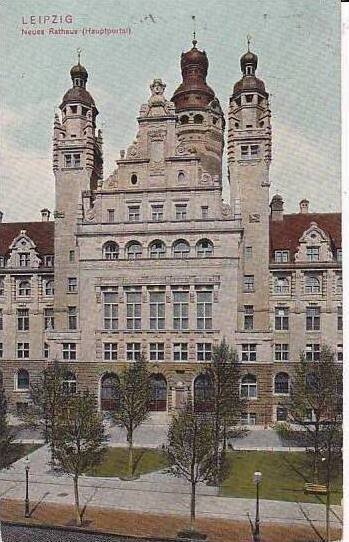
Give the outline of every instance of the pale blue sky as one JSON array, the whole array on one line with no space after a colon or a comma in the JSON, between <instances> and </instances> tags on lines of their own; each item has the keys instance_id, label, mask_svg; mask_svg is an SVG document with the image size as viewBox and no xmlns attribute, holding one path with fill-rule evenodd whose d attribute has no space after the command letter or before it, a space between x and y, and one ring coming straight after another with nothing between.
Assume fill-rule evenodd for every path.
<instances>
[{"instance_id":1,"label":"pale blue sky","mask_svg":"<svg viewBox=\"0 0 349 542\"><path fill-rule=\"evenodd\" d=\"M259 56L258 74L265 82L271 97L273 135L273 160L271 168L272 194L277 191L283 195L287 212L297 212L299 200L307 196L313 211L335 211L340 209L340 1L333 0L225 0L206 2L199 0L62 0L56 2L45 0L6 0L1 7L1 30L5 52L1 60L1 152L0 207L7 221L39 219L41 207L54 208L54 182L51 168L53 112L66 90L71 86L69 70L76 61L76 47L83 48L82 61L89 73L88 89L94 97L100 113L99 120L104 129L105 176L111 173L120 150L130 144L136 134L136 118L140 105L148 99L149 84L154 77L161 77L167 84L166 94L169 99L181 80L179 63L181 51L190 49L192 35L191 15L196 14L198 46L206 50L210 62L208 80L220 100L225 113L233 85L240 77L239 58L246 48L246 34L252 35L252 48ZM21 17L55 14L73 14L74 23L64 28L131 26L131 37L21 37Z\"/></svg>"}]
</instances>

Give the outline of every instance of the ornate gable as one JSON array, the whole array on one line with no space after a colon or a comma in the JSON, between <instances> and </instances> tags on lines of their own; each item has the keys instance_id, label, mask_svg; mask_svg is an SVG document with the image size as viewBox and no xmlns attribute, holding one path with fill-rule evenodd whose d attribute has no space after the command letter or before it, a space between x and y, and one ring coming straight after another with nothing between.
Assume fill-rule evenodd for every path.
<instances>
[{"instance_id":1,"label":"ornate gable","mask_svg":"<svg viewBox=\"0 0 349 542\"><path fill-rule=\"evenodd\" d=\"M299 244L297 252L295 254L295 262L329 262L333 261L333 256L330 239L327 233L319 227L316 222L311 222L309 228L305 230L299 240Z\"/></svg>"},{"instance_id":2,"label":"ornate gable","mask_svg":"<svg viewBox=\"0 0 349 542\"><path fill-rule=\"evenodd\" d=\"M7 263L8 267L18 268L27 267L34 268L38 268L41 263L41 259L39 258L35 243L32 240L27 234L26 230L21 230L19 234L14 239L11 244L9 248L10 252L10 256Z\"/></svg>"}]
</instances>

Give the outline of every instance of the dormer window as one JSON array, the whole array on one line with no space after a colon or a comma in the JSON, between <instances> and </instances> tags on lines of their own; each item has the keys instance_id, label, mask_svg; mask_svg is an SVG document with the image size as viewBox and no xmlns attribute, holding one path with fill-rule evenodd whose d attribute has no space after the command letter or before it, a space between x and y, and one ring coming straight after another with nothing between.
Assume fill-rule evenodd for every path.
<instances>
[{"instance_id":1,"label":"dormer window","mask_svg":"<svg viewBox=\"0 0 349 542\"><path fill-rule=\"evenodd\" d=\"M336 258L338 263L342 263L342 249L337 249L336 254Z\"/></svg>"},{"instance_id":2,"label":"dormer window","mask_svg":"<svg viewBox=\"0 0 349 542\"><path fill-rule=\"evenodd\" d=\"M318 246L308 246L306 250L307 258L308 262L318 262L319 260L320 254L320 250Z\"/></svg>"},{"instance_id":3,"label":"dormer window","mask_svg":"<svg viewBox=\"0 0 349 542\"><path fill-rule=\"evenodd\" d=\"M29 267L30 261L30 254L28 253L19 253L19 266L22 267Z\"/></svg>"},{"instance_id":4,"label":"dormer window","mask_svg":"<svg viewBox=\"0 0 349 542\"><path fill-rule=\"evenodd\" d=\"M289 260L289 251L287 250L278 250L274 251L274 261L277 263L287 263Z\"/></svg>"},{"instance_id":5,"label":"dormer window","mask_svg":"<svg viewBox=\"0 0 349 542\"><path fill-rule=\"evenodd\" d=\"M4 268L5 266L5 258L4 256L0 256L0 268Z\"/></svg>"},{"instance_id":6,"label":"dormer window","mask_svg":"<svg viewBox=\"0 0 349 542\"><path fill-rule=\"evenodd\" d=\"M53 267L54 263L54 256L52 255L48 255L44 256L44 266L47 267Z\"/></svg>"}]
</instances>

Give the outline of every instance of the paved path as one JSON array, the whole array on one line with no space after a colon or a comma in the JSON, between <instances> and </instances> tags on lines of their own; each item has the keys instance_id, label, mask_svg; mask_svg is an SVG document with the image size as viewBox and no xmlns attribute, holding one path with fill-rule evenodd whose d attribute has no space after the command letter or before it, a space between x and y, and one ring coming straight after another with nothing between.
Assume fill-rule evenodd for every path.
<instances>
[{"instance_id":1,"label":"paved path","mask_svg":"<svg viewBox=\"0 0 349 542\"><path fill-rule=\"evenodd\" d=\"M91 506L164 514L188 515L190 499L190 487L184 480L172 477L163 472L154 472L143 476L138 480L129 482L113 478L82 477L80 482L81 502ZM43 502L74 504L72 480L70 476L53 474L47 465L48 451L45 446L31 454L30 482L30 498L33 505ZM200 484L198 489L197 508L198 516L215 518L219 517L229 519L245 519L248 512L253 516L255 512L255 500L249 499L219 497L217 488ZM305 515L315 523L325 522L325 507L322 505L281 501L261 500L261 515L265 521L287 523L306 523ZM23 499L25 488L25 478L24 474L25 462L22 458L8 470L0 472L0 498ZM340 506L333 506L332 523L340 526L341 511Z\"/></svg>"}]
</instances>

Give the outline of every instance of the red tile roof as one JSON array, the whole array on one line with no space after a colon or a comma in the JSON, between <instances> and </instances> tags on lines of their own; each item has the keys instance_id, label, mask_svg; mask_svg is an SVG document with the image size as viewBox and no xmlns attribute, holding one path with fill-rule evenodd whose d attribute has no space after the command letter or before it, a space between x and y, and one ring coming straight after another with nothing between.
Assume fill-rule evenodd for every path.
<instances>
[{"instance_id":1,"label":"red tile roof","mask_svg":"<svg viewBox=\"0 0 349 542\"><path fill-rule=\"evenodd\" d=\"M4 256L8 254L9 250L9 247L14 239L19 235L21 230L26 230L26 233L31 240L35 243L37 250L40 256L49 255L54 255L54 221L51 222L40 222L0 223L0 255Z\"/></svg>"},{"instance_id":2,"label":"red tile roof","mask_svg":"<svg viewBox=\"0 0 349 542\"><path fill-rule=\"evenodd\" d=\"M290 250L290 260L294 262L294 256L298 249L299 244L299 240L302 235L310 226L310 222L315 222L322 230L328 234L331 240L333 251L341 247L341 213L299 213L295 214L284 215L282 221L278 221L270 219L270 257L272 257L275 250Z\"/></svg>"}]
</instances>

